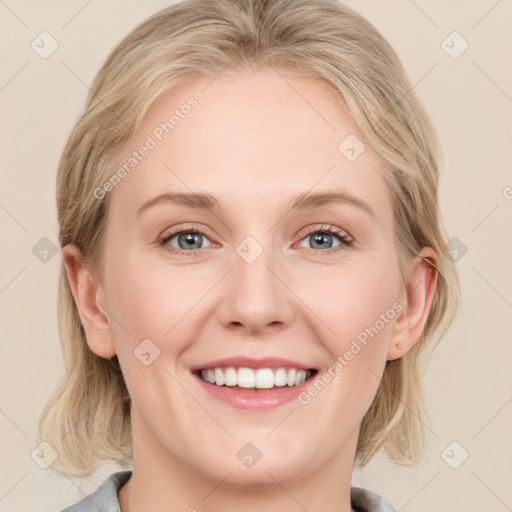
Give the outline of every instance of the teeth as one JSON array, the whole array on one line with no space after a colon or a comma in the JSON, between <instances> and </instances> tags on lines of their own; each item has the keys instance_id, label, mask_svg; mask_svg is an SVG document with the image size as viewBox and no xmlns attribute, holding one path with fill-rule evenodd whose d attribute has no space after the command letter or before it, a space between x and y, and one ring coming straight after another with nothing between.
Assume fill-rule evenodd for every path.
<instances>
[{"instance_id":1,"label":"teeth","mask_svg":"<svg viewBox=\"0 0 512 512\"><path fill-rule=\"evenodd\" d=\"M283 368L278 368L274 375L275 381L275 385L278 386L285 386L287 383L287 374L285 369Z\"/></svg>"},{"instance_id":2,"label":"teeth","mask_svg":"<svg viewBox=\"0 0 512 512\"><path fill-rule=\"evenodd\" d=\"M248 368L239 368L237 375L238 386L246 388L254 388L256 385L256 373L252 370Z\"/></svg>"},{"instance_id":3,"label":"teeth","mask_svg":"<svg viewBox=\"0 0 512 512\"><path fill-rule=\"evenodd\" d=\"M232 367L228 367L230 368L226 368L224 372L221 370L223 369L219 369L223 374L224 373L225 381L225 385L230 386L236 386L238 381L237 376L237 371Z\"/></svg>"},{"instance_id":4,"label":"teeth","mask_svg":"<svg viewBox=\"0 0 512 512\"><path fill-rule=\"evenodd\" d=\"M225 380L224 375L224 374L220 368L216 368L218 369L215 369L215 382L219 384L217 385L223 385Z\"/></svg>"},{"instance_id":5,"label":"teeth","mask_svg":"<svg viewBox=\"0 0 512 512\"><path fill-rule=\"evenodd\" d=\"M259 369L255 374L256 383L255 381L255 387L262 389L266 389L274 387L275 383L274 373L272 369L266 368L268 369ZM251 373L255 373L252 370Z\"/></svg>"},{"instance_id":6,"label":"teeth","mask_svg":"<svg viewBox=\"0 0 512 512\"><path fill-rule=\"evenodd\" d=\"M288 386L293 386L295 382L296 375L296 371L295 369L291 369L288 373L287 376L287 382Z\"/></svg>"},{"instance_id":7,"label":"teeth","mask_svg":"<svg viewBox=\"0 0 512 512\"><path fill-rule=\"evenodd\" d=\"M263 368L255 370L250 368L242 367L237 369L233 367L217 368L205 370L201 370L200 375L201 379L212 384L219 386L237 386L246 388L269 389L275 387L292 386L296 386L302 383L309 377L311 373L305 370L292 368L288 370L284 368Z\"/></svg>"}]
</instances>

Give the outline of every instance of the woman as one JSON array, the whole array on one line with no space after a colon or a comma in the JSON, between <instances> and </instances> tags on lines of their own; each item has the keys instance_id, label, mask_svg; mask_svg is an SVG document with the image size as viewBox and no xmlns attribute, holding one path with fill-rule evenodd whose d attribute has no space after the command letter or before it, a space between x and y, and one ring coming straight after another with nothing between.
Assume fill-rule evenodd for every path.
<instances>
[{"instance_id":1,"label":"woman","mask_svg":"<svg viewBox=\"0 0 512 512\"><path fill-rule=\"evenodd\" d=\"M455 267L446 248L437 198L439 152L435 133L393 50L371 24L334 0L186 0L161 11L132 31L110 55L92 84L85 111L72 131L59 165L57 195L62 255L59 308L66 374L41 417L40 439L51 444L60 457L51 466L66 475L88 476L105 460L134 467L113 474L90 496L66 510L76 512L91 509L131 511L302 510L388 512L396 509L373 491L350 486L354 464L363 467L382 446L397 463L414 464L421 458L424 420L420 369L456 314L459 290Z\"/></svg>"}]
</instances>

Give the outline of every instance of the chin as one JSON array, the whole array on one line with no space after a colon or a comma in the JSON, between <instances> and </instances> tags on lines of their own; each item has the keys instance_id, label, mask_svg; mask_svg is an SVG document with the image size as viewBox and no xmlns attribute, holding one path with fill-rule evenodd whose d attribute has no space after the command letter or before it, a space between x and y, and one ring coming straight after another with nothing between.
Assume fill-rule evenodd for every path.
<instances>
[{"instance_id":1,"label":"chin","mask_svg":"<svg viewBox=\"0 0 512 512\"><path fill-rule=\"evenodd\" d=\"M299 450L293 458L289 452L276 456L275 451L261 454L261 458L257 458L256 451L252 459L248 454L253 448L246 445L242 450L238 450L239 456L236 451L233 457L223 457L214 467L202 468L202 472L208 473L211 479L218 482L223 481L222 485L235 488L256 489L276 485L276 481L280 483L300 480L307 476L311 470L305 463L305 457L303 451Z\"/></svg>"}]
</instances>

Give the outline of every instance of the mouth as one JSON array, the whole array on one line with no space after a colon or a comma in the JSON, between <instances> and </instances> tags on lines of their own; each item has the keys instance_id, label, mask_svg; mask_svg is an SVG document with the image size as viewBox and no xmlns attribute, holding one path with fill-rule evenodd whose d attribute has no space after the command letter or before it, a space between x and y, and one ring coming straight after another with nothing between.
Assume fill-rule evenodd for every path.
<instances>
[{"instance_id":1,"label":"mouth","mask_svg":"<svg viewBox=\"0 0 512 512\"><path fill-rule=\"evenodd\" d=\"M204 369L196 369L192 373L202 381L215 387L229 388L234 391L261 392L276 391L282 389L299 386L305 382L311 380L318 374L318 370L313 368L307 369L288 367L272 367L255 369L246 367L239 367L230 366L226 367L219 367Z\"/></svg>"}]
</instances>

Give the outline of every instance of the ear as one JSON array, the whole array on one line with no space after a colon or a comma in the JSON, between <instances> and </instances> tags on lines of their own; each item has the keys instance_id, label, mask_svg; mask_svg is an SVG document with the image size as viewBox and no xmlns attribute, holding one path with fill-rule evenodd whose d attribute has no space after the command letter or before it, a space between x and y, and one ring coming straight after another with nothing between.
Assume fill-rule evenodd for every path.
<instances>
[{"instance_id":1,"label":"ear","mask_svg":"<svg viewBox=\"0 0 512 512\"><path fill-rule=\"evenodd\" d=\"M431 261L435 266L437 262L437 255L431 247L424 247L414 261L410 281L406 285L400 301L404 308L402 313L397 320L393 328L393 332L389 342L387 360L395 360L402 356L414 347L422 333L435 292L437 281L437 270L430 264L418 256L420 256Z\"/></svg>"},{"instance_id":2,"label":"ear","mask_svg":"<svg viewBox=\"0 0 512 512\"><path fill-rule=\"evenodd\" d=\"M102 286L88 269L80 251L75 245L69 244L62 248L61 252L71 290L73 295L86 336L87 343L92 352L103 358L111 358L116 354L107 314L104 292Z\"/></svg>"}]
</instances>

